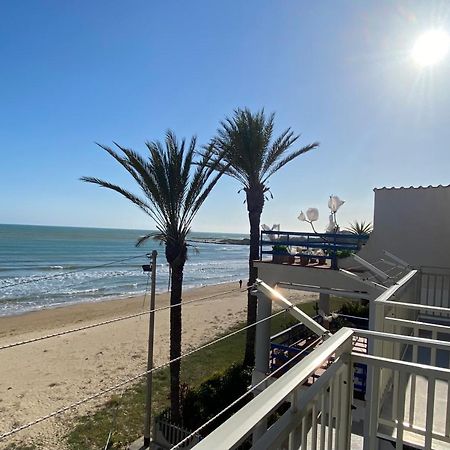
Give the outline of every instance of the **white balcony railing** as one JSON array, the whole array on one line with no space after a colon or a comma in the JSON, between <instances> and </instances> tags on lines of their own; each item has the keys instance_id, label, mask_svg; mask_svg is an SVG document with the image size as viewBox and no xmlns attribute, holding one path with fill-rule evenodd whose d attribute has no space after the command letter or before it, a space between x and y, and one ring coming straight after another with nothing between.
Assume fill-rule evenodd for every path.
<instances>
[{"instance_id":1,"label":"white balcony railing","mask_svg":"<svg viewBox=\"0 0 450 450\"><path fill-rule=\"evenodd\" d=\"M195 449L237 449L244 442L250 442L254 449L286 449L341 450L353 448L380 449L382 440L390 440L398 449L408 445L414 448L433 449L450 449L450 328L447 324L450 314L446 275L413 270L384 292L373 304L371 311L371 331L343 328L329 338L198 444ZM368 371L366 400L360 402L353 398L353 373L355 364L367 366ZM369 341L369 355L353 351L353 343L361 338ZM356 415L363 413L364 431L357 427ZM311 377L319 372L320 377ZM356 404L357 411L351 411ZM440 293L439 286L445 291Z\"/></svg>"}]
</instances>

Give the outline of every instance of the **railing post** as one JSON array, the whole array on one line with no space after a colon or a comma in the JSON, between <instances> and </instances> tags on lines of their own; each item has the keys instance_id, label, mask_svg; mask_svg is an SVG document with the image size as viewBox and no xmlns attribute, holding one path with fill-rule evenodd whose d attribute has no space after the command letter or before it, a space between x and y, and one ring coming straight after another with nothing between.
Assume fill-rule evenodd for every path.
<instances>
[{"instance_id":1,"label":"railing post","mask_svg":"<svg viewBox=\"0 0 450 450\"><path fill-rule=\"evenodd\" d=\"M344 372L342 378L342 386L338 386L338 394L340 402L336 405L337 415L340 415L339 426L340 430L336 430L339 434L338 449L350 449L351 438L352 418L353 385L353 365L351 355L353 346L352 337L350 337L343 345L339 357L342 358L345 364Z\"/></svg>"},{"instance_id":2,"label":"railing post","mask_svg":"<svg viewBox=\"0 0 450 450\"><path fill-rule=\"evenodd\" d=\"M331 269L336 270L338 270L337 258L336 243L336 233L334 233L333 236L333 248L331 256Z\"/></svg>"},{"instance_id":3,"label":"railing post","mask_svg":"<svg viewBox=\"0 0 450 450\"><path fill-rule=\"evenodd\" d=\"M379 391L380 383L380 376L381 368L374 366L368 368L368 377L367 381L368 391L366 395L366 403L364 425L364 443L363 450L376 450L378 427L378 418L380 390ZM370 373L370 379L368 378Z\"/></svg>"},{"instance_id":4,"label":"railing post","mask_svg":"<svg viewBox=\"0 0 450 450\"><path fill-rule=\"evenodd\" d=\"M300 423L299 425L295 426L291 432L289 436L289 450L296 450L300 447L301 443L302 427ZM294 416L298 411L298 397L299 393L295 389L291 395L291 411Z\"/></svg>"},{"instance_id":5,"label":"railing post","mask_svg":"<svg viewBox=\"0 0 450 450\"><path fill-rule=\"evenodd\" d=\"M261 229L260 236L260 258L261 262L263 258L262 248L263 250L263 233L264 233Z\"/></svg>"}]
</instances>

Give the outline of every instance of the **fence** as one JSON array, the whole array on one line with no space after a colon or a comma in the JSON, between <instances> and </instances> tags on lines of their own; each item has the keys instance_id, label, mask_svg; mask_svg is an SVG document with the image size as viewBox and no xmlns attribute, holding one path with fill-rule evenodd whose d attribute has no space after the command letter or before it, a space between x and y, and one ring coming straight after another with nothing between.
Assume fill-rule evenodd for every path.
<instances>
[{"instance_id":1,"label":"fence","mask_svg":"<svg viewBox=\"0 0 450 450\"><path fill-rule=\"evenodd\" d=\"M164 449L170 449L170 448L190 435L191 431L175 425L170 421L170 414L168 411L161 414L155 418L155 434L153 442ZM190 449L197 444L201 439L201 435L195 434L181 446L186 450Z\"/></svg>"},{"instance_id":2,"label":"fence","mask_svg":"<svg viewBox=\"0 0 450 450\"><path fill-rule=\"evenodd\" d=\"M341 256L348 256L353 252L357 251L369 240L369 235L357 235L348 233L318 233L304 232L272 231L261 231L260 242L260 253L262 261L265 255L272 255L273 260L277 255L285 255L290 257L292 262L298 257L301 265L308 265L313 258L320 265L322 260L331 260L331 268L338 269L338 258ZM288 253L283 252L273 246L280 246L287 247L291 249Z\"/></svg>"}]
</instances>

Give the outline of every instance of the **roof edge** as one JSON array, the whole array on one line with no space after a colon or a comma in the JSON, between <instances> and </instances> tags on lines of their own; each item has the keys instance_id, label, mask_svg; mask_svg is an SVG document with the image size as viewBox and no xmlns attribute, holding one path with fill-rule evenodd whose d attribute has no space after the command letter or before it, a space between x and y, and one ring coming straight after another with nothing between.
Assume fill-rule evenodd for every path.
<instances>
[{"instance_id":1,"label":"roof edge","mask_svg":"<svg viewBox=\"0 0 450 450\"><path fill-rule=\"evenodd\" d=\"M391 186L393 187L388 187L374 188L373 191L392 190L422 190L431 189L446 188L450 188L450 184L448 185L442 185L441 184L434 186L435 185L421 186L413 186L405 187L401 186L399 187Z\"/></svg>"}]
</instances>

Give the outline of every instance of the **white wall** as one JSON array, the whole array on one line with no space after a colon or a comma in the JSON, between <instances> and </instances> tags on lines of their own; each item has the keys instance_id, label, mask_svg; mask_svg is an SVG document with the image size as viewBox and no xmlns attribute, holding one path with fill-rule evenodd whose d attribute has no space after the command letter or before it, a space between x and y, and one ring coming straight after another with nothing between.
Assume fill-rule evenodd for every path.
<instances>
[{"instance_id":1,"label":"white wall","mask_svg":"<svg viewBox=\"0 0 450 450\"><path fill-rule=\"evenodd\" d=\"M360 256L370 261L374 261L383 256L382 251L387 250L406 261L413 266L429 266L450 267L450 186L440 187L414 188L389 188L375 189L374 230L368 243L360 252Z\"/></svg>"}]
</instances>

